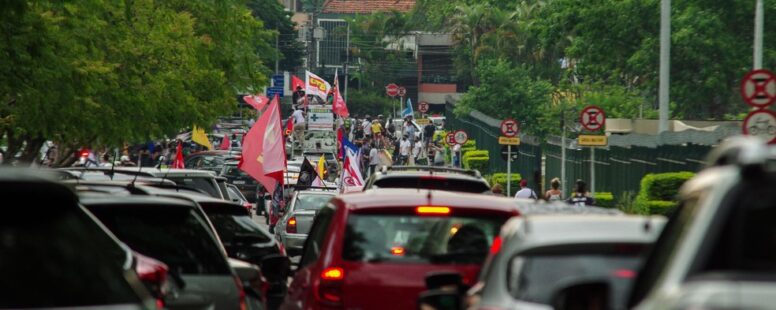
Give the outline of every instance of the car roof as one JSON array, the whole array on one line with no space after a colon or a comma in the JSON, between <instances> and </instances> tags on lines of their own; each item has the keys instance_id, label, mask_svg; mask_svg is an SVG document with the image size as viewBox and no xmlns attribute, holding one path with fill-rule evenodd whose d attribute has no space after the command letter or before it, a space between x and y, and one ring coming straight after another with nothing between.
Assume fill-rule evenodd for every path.
<instances>
[{"instance_id":1,"label":"car roof","mask_svg":"<svg viewBox=\"0 0 776 310\"><path fill-rule=\"evenodd\" d=\"M617 216L593 214L580 215L558 214L547 214L543 215L529 215L510 219L502 228L502 234L508 244L517 245L520 251L547 246L570 244L619 242L626 243L650 243L655 241L666 221L665 217L659 216L622 215Z\"/></svg>"},{"instance_id":2,"label":"car roof","mask_svg":"<svg viewBox=\"0 0 776 310\"><path fill-rule=\"evenodd\" d=\"M332 196L336 196L337 193L333 191L328 191L321 189L318 190L306 190L296 191L298 196L299 195L321 195Z\"/></svg>"},{"instance_id":3,"label":"car roof","mask_svg":"<svg viewBox=\"0 0 776 310\"><path fill-rule=\"evenodd\" d=\"M111 195L93 195L88 196L82 196L80 202L87 207L93 205L136 205L140 206L149 205L155 205L169 207L187 207L192 208L196 206L192 203L181 199L168 198L164 197L135 195L129 196L123 196L119 199Z\"/></svg>"},{"instance_id":4,"label":"car roof","mask_svg":"<svg viewBox=\"0 0 776 310\"><path fill-rule=\"evenodd\" d=\"M227 202L227 201L216 198L203 193L194 193L189 191L183 192L176 191L171 189L158 188L150 186L136 186L141 189L150 195L159 196L164 196L190 200L198 203L221 202Z\"/></svg>"},{"instance_id":5,"label":"car roof","mask_svg":"<svg viewBox=\"0 0 776 310\"><path fill-rule=\"evenodd\" d=\"M529 204L534 202L529 200L520 202L510 198L489 195L442 191L440 190L428 190L393 188L383 188L381 189L372 189L362 192L358 192L350 193L338 196L334 199L341 201L349 210L356 210L398 207L421 206L434 206L465 207L469 209L475 209L518 213L518 204L525 203Z\"/></svg>"},{"instance_id":6,"label":"car roof","mask_svg":"<svg viewBox=\"0 0 776 310\"><path fill-rule=\"evenodd\" d=\"M156 177L204 177L215 177L215 173L211 171L207 170L183 169L172 169L170 168L162 169L151 167L144 167L139 169L132 167L116 167L114 171L121 173L130 173L135 174L137 173L149 175Z\"/></svg>"},{"instance_id":7,"label":"car roof","mask_svg":"<svg viewBox=\"0 0 776 310\"><path fill-rule=\"evenodd\" d=\"M484 180L477 170L470 170L454 168L427 166L384 166L374 174L376 178L379 178L395 176L430 176L430 175L450 178Z\"/></svg>"}]
</instances>

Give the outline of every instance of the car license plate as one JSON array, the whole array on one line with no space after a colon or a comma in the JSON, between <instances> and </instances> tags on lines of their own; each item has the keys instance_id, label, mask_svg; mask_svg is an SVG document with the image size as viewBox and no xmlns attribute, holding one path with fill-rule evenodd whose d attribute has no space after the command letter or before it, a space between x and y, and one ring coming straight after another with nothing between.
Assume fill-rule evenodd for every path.
<instances>
[{"instance_id":1,"label":"car license plate","mask_svg":"<svg viewBox=\"0 0 776 310\"><path fill-rule=\"evenodd\" d=\"M237 180L233 181L233 184L237 185L238 184L245 184L245 181L241 180Z\"/></svg>"}]
</instances>

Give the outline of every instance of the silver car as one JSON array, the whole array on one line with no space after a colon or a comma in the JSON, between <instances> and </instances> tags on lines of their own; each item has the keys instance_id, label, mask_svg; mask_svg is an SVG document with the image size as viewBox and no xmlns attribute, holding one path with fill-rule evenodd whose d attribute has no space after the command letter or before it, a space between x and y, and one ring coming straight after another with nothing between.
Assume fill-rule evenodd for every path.
<instances>
[{"instance_id":1,"label":"silver car","mask_svg":"<svg viewBox=\"0 0 776 310\"><path fill-rule=\"evenodd\" d=\"M275 228L275 234L276 238L284 247L288 256L295 256L300 254L315 216L317 212L337 193L317 190L296 191L290 200L285 214L279 219Z\"/></svg>"},{"instance_id":2,"label":"silver car","mask_svg":"<svg viewBox=\"0 0 776 310\"><path fill-rule=\"evenodd\" d=\"M480 273L479 280L468 292L467 302L471 308L482 309L545 309L562 308L565 304L584 305L581 309L592 309L597 304L606 309L623 309L631 283L641 265L644 252L656 239L665 222L663 217L592 215L547 214L543 215L530 215L513 218L504 225L498 240L491 250L491 254Z\"/></svg>"}]
</instances>

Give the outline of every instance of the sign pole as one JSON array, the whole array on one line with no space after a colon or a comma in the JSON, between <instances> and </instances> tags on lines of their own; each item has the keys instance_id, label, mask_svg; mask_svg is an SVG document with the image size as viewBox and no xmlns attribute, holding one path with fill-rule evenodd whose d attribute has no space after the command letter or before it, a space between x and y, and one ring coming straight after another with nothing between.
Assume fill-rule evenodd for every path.
<instances>
[{"instance_id":1,"label":"sign pole","mask_svg":"<svg viewBox=\"0 0 776 310\"><path fill-rule=\"evenodd\" d=\"M595 189L595 147L591 147L590 150L590 159L591 163L590 163L591 183L590 189L591 195L593 195L594 197Z\"/></svg>"},{"instance_id":2,"label":"sign pole","mask_svg":"<svg viewBox=\"0 0 776 310\"><path fill-rule=\"evenodd\" d=\"M511 197L511 160L512 162L511 153L511 145L507 145L507 193L507 197Z\"/></svg>"},{"instance_id":3,"label":"sign pole","mask_svg":"<svg viewBox=\"0 0 776 310\"><path fill-rule=\"evenodd\" d=\"M763 37L764 17L763 0L757 0L756 3L755 18L754 41L753 69L762 69L763 47Z\"/></svg>"},{"instance_id":4,"label":"sign pole","mask_svg":"<svg viewBox=\"0 0 776 310\"><path fill-rule=\"evenodd\" d=\"M566 136L565 119L561 120L562 133L561 144L562 142L561 151L561 191L567 191L566 182Z\"/></svg>"}]
</instances>

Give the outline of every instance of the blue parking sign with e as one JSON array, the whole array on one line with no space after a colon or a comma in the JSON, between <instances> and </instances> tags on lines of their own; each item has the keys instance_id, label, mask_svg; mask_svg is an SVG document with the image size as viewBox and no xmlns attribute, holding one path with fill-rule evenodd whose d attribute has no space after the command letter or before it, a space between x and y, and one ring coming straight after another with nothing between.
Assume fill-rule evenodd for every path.
<instances>
[{"instance_id":1,"label":"blue parking sign with e","mask_svg":"<svg viewBox=\"0 0 776 310\"><path fill-rule=\"evenodd\" d=\"M284 76L282 75L274 75L272 76L273 86L276 87L282 88L284 85Z\"/></svg>"},{"instance_id":2,"label":"blue parking sign with e","mask_svg":"<svg viewBox=\"0 0 776 310\"><path fill-rule=\"evenodd\" d=\"M275 95L277 95L282 98L284 95L283 88L281 87L268 87L266 93L267 97L270 98L270 99L275 97Z\"/></svg>"}]
</instances>

